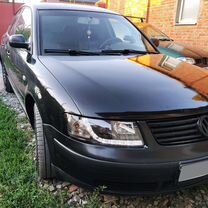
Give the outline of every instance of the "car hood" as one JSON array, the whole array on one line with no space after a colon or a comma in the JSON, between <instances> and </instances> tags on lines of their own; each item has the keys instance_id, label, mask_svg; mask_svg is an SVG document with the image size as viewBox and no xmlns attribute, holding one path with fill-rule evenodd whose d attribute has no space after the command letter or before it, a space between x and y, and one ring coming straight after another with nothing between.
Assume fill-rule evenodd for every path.
<instances>
[{"instance_id":1,"label":"car hood","mask_svg":"<svg viewBox=\"0 0 208 208\"><path fill-rule=\"evenodd\" d=\"M83 115L93 117L107 117L113 115L132 114L152 112L171 111L198 108L207 106L207 101L200 99L198 93L188 88L182 83L172 78L157 71L134 62L129 59L131 57L121 56L40 56L39 59L60 83L65 89L74 101Z\"/></svg>"}]
</instances>

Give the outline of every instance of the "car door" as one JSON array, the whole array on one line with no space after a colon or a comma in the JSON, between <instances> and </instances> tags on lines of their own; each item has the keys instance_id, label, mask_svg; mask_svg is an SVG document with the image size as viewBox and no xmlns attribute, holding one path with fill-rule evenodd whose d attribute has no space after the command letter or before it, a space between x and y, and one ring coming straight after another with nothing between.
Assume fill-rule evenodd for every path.
<instances>
[{"instance_id":1,"label":"car door","mask_svg":"<svg viewBox=\"0 0 208 208\"><path fill-rule=\"evenodd\" d=\"M7 54L9 66L8 67L8 73L10 80L11 83L15 91L18 95L21 100L23 100L27 83L27 79L26 75L28 67L28 58L32 51L32 47L30 50L24 49L14 48L9 45L9 43L7 43ZM27 42L31 43L32 17L31 9L28 7L23 7L16 22L16 23L13 28L13 34L22 34L25 38L26 42Z\"/></svg>"}]
</instances>

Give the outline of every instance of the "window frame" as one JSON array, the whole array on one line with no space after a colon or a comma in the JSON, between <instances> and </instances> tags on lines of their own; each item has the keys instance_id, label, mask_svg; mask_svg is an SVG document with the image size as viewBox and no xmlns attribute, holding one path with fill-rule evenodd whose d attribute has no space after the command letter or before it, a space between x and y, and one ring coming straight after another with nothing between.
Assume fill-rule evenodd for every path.
<instances>
[{"instance_id":1,"label":"window frame","mask_svg":"<svg viewBox=\"0 0 208 208\"><path fill-rule=\"evenodd\" d=\"M176 17L175 19L176 25L196 25L198 22L198 17L200 12L201 4L201 0L199 0L199 7L197 13L198 11L198 14L196 18L197 19L193 18L189 20L183 20L182 17L184 9L185 0L178 0L177 5Z\"/></svg>"}]
</instances>

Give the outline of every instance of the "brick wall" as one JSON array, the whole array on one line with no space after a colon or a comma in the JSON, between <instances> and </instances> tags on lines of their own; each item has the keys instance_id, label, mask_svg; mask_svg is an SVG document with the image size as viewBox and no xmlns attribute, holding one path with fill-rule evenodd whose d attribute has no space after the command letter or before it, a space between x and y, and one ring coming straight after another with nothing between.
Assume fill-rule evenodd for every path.
<instances>
[{"instance_id":1,"label":"brick wall","mask_svg":"<svg viewBox=\"0 0 208 208\"><path fill-rule=\"evenodd\" d=\"M150 0L149 9L149 15L148 22L156 26L173 39L178 42L192 46L196 47L200 47L206 50L208 50L208 1L206 0L201 0L201 6L197 25L188 26L176 25L175 22L177 6L177 0Z\"/></svg>"}]
</instances>

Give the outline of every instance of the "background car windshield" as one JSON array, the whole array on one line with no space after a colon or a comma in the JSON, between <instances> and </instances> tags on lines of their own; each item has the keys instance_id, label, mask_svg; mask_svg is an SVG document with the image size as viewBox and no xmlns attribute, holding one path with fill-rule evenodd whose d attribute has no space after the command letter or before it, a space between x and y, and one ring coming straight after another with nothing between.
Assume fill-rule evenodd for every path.
<instances>
[{"instance_id":1,"label":"background car windshield","mask_svg":"<svg viewBox=\"0 0 208 208\"><path fill-rule=\"evenodd\" d=\"M150 44L134 26L127 20L124 17L117 15L103 13L74 11L53 11L46 11L42 10L44 11L40 11L40 19L41 49L43 53L45 49L69 50L67 49L76 50L94 51L109 50L122 50L126 49L144 51L155 52L155 50Z\"/></svg>"},{"instance_id":2,"label":"background car windshield","mask_svg":"<svg viewBox=\"0 0 208 208\"><path fill-rule=\"evenodd\" d=\"M143 32L149 37L147 38L155 38L163 40L164 39L170 39L168 36L156 28L151 25L144 25L146 26L141 27L143 26L140 27Z\"/></svg>"}]
</instances>

